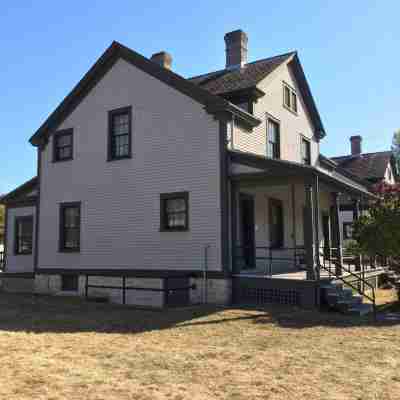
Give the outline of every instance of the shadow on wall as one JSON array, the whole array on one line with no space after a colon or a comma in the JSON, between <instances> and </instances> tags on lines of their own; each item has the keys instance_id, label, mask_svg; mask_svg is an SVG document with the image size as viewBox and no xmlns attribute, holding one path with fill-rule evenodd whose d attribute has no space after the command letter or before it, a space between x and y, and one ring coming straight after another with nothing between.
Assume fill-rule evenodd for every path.
<instances>
[{"instance_id":1,"label":"shadow on wall","mask_svg":"<svg viewBox=\"0 0 400 400\"><path fill-rule=\"evenodd\" d=\"M279 326L292 329L301 329L321 326L337 328L365 327L372 326L378 327L400 325L400 319L382 320L373 323L372 318L362 318L350 317L332 313L322 313L304 310L292 307L273 305L257 309L246 307L225 308L213 306L197 306L159 311L141 310L126 306L86 302L78 298L71 298L0 293L0 331L19 331L41 333L47 332L58 333L94 332L107 334L112 333L131 334L171 328L180 329L196 326L214 325L246 320L250 323L264 325L266 330L272 326Z\"/></svg>"}]
</instances>

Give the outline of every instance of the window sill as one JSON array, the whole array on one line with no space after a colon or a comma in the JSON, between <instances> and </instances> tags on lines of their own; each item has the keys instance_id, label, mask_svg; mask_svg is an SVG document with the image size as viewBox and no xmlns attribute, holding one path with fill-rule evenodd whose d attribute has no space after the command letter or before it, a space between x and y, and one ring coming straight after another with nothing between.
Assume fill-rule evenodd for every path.
<instances>
[{"instance_id":1,"label":"window sill","mask_svg":"<svg viewBox=\"0 0 400 400\"><path fill-rule=\"evenodd\" d=\"M55 163L61 163L71 161L73 160L73 157L70 158L62 159L59 160L55 159L54 158L52 162Z\"/></svg>"},{"instance_id":2,"label":"window sill","mask_svg":"<svg viewBox=\"0 0 400 400\"><path fill-rule=\"evenodd\" d=\"M59 253L80 253L80 249L59 249Z\"/></svg>"},{"instance_id":3,"label":"window sill","mask_svg":"<svg viewBox=\"0 0 400 400\"><path fill-rule=\"evenodd\" d=\"M14 255L17 256L24 256L31 255L34 253L31 251L29 252L15 252Z\"/></svg>"},{"instance_id":4,"label":"window sill","mask_svg":"<svg viewBox=\"0 0 400 400\"><path fill-rule=\"evenodd\" d=\"M159 231L162 232L187 232L190 230L187 228L160 228Z\"/></svg>"},{"instance_id":5,"label":"window sill","mask_svg":"<svg viewBox=\"0 0 400 400\"><path fill-rule=\"evenodd\" d=\"M287 106L288 105L283 104L283 107L290 112L296 116L298 116L298 112L294 110Z\"/></svg>"},{"instance_id":6,"label":"window sill","mask_svg":"<svg viewBox=\"0 0 400 400\"><path fill-rule=\"evenodd\" d=\"M107 162L119 161L121 160L132 159L132 156L130 155L126 156L120 157L111 158L110 156L107 160Z\"/></svg>"}]
</instances>

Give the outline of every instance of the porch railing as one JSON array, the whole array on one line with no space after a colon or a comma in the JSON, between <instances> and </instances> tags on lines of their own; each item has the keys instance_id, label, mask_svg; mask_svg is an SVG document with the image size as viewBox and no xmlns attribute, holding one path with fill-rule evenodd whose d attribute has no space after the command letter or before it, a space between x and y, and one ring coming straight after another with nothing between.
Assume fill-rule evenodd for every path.
<instances>
[{"instance_id":1,"label":"porch railing","mask_svg":"<svg viewBox=\"0 0 400 400\"><path fill-rule=\"evenodd\" d=\"M370 269L376 269L376 257L366 257L362 255L343 252L341 258L349 260L353 263L357 269L357 271L353 272L350 266L346 267L339 257L339 248L320 248L320 259L323 259L320 263L320 268L328 272L329 278L339 280L365 298L371 302L373 307L374 318L376 319L376 298L375 287L366 279L367 265L366 263L368 260ZM374 264L370 264L372 260ZM353 285L353 278L355 283ZM334 267L332 270L332 264Z\"/></svg>"},{"instance_id":2,"label":"porch railing","mask_svg":"<svg viewBox=\"0 0 400 400\"><path fill-rule=\"evenodd\" d=\"M287 263L293 266L290 271L305 269L305 252L304 247L277 247L259 246L255 247L249 246L236 246L235 251L234 258L235 272L252 272L255 270L259 273L266 276L271 276L278 271L274 270L274 263ZM261 263L261 268L258 267Z\"/></svg>"}]
</instances>

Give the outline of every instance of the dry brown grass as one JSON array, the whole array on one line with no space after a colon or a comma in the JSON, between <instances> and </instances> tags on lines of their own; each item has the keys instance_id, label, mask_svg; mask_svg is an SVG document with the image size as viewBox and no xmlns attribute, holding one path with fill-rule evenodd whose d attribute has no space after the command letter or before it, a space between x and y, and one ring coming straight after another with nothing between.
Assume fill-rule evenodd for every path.
<instances>
[{"instance_id":1,"label":"dry brown grass","mask_svg":"<svg viewBox=\"0 0 400 400\"><path fill-rule=\"evenodd\" d=\"M400 325L376 324L368 321L274 306L260 310L200 308L154 312L84 302L77 299L53 298L0 294L0 399L90 399L124 400L129 399L166 399L175 400L192 399L293 399L300 400L361 399L398 400L400 396Z\"/></svg>"}]
</instances>

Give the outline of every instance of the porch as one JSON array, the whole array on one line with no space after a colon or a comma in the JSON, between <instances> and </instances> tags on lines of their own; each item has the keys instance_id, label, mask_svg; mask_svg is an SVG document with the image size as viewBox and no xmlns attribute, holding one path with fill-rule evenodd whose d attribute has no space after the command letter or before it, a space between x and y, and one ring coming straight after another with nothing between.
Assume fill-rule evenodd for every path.
<instances>
[{"instance_id":1,"label":"porch","mask_svg":"<svg viewBox=\"0 0 400 400\"><path fill-rule=\"evenodd\" d=\"M367 202L372 196L362 185L334 171L324 171L318 168L280 160L267 159L256 156L231 152L231 259L234 282L234 293L243 293L243 285L247 288L247 295L252 286L254 296L276 301L290 304L311 305L314 301L314 306L319 304L318 290L323 282L332 282L349 278L356 281L356 289L363 294L369 287L368 276L376 276L383 272L375 258L368 259L358 254L350 254L344 246L340 206L342 199L353 204L354 220L360 216L360 205Z\"/></svg>"}]
</instances>

